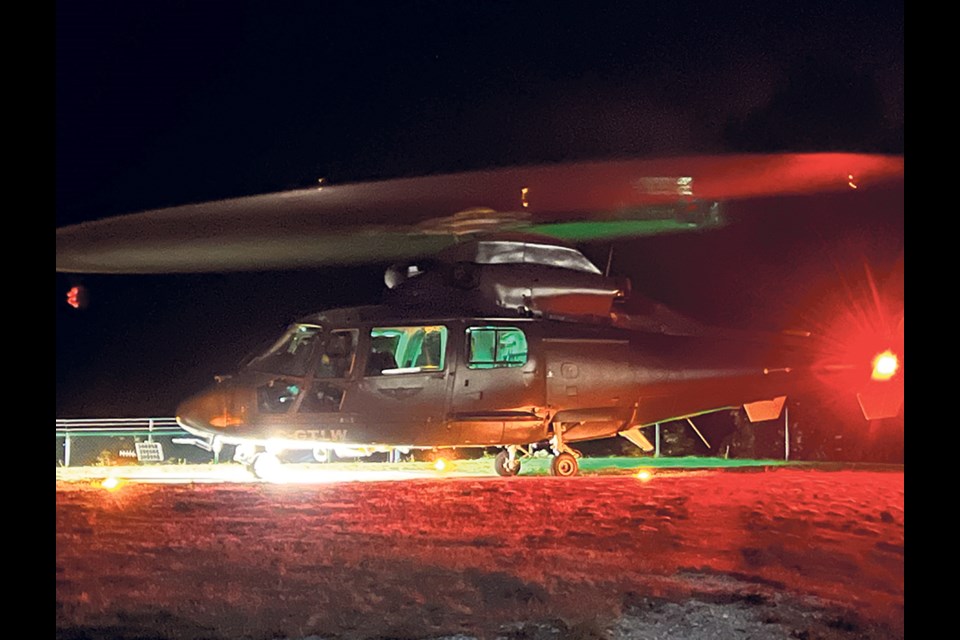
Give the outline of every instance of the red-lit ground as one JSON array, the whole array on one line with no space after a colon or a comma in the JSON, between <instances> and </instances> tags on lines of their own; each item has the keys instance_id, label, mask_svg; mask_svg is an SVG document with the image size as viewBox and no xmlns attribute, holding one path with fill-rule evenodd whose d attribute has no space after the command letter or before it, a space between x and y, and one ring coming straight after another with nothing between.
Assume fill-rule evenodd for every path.
<instances>
[{"instance_id":1,"label":"red-lit ground","mask_svg":"<svg viewBox=\"0 0 960 640\"><path fill-rule=\"evenodd\" d=\"M57 625L59 638L552 638L898 638L903 636L903 472L780 470L762 472L658 472L647 482L628 476L561 479L548 477L419 479L400 481L306 485L234 484L172 485L125 484L109 492L95 483L57 483Z\"/></svg>"}]
</instances>

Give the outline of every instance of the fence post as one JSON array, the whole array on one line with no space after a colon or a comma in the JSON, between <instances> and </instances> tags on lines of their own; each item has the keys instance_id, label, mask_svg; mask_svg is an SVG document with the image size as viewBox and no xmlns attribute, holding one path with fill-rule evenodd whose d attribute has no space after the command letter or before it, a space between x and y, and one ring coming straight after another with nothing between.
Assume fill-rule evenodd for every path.
<instances>
[{"instance_id":1,"label":"fence post","mask_svg":"<svg viewBox=\"0 0 960 640\"><path fill-rule=\"evenodd\" d=\"M785 431L784 440L784 456L785 461L789 461L790 447L789 422L789 407L785 406L784 410L785 420L784 433Z\"/></svg>"},{"instance_id":2,"label":"fence post","mask_svg":"<svg viewBox=\"0 0 960 640\"><path fill-rule=\"evenodd\" d=\"M70 467L71 447L71 442L69 429L65 431L64 456L64 461L65 467Z\"/></svg>"},{"instance_id":3,"label":"fence post","mask_svg":"<svg viewBox=\"0 0 960 640\"><path fill-rule=\"evenodd\" d=\"M660 456L660 423L655 423L655 450L654 457L659 458Z\"/></svg>"},{"instance_id":4,"label":"fence post","mask_svg":"<svg viewBox=\"0 0 960 640\"><path fill-rule=\"evenodd\" d=\"M154 419L149 417L148 422L148 442L153 442L153 435Z\"/></svg>"}]
</instances>

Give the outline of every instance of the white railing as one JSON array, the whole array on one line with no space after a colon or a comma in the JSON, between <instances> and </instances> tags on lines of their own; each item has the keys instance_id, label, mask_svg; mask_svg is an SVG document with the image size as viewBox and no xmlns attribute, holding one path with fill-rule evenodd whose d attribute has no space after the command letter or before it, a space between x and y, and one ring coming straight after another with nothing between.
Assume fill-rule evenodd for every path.
<instances>
[{"instance_id":1,"label":"white railing","mask_svg":"<svg viewBox=\"0 0 960 640\"><path fill-rule=\"evenodd\" d=\"M150 417L146 418L94 418L56 419L57 433L75 433L92 430L109 432L114 431L145 430L151 432L157 429L174 429L179 432L183 431L173 417Z\"/></svg>"},{"instance_id":2,"label":"white railing","mask_svg":"<svg viewBox=\"0 0 960 640\"><path fill-rule=\"evenodd\" d=\"M56 419L56 436L63 439L63 466L70 466L72 449L76 438L112 436L117 437L146 437L148 442L152 442L155 436L190 436L177 423L174 417L147 417L143 418L92 418Z\"/></svg>"}]
</instances>

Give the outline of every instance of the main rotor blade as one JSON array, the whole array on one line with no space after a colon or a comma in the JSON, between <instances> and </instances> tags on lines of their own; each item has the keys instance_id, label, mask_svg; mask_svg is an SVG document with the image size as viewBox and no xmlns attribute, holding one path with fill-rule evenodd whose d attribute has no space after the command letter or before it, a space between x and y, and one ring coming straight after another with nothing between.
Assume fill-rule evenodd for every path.
<instances>
[{"instance_id":1,"label":"main rotor blade","mask_svg":"<svg viewBox=\"0 0 960 640\"><path fill-rule=\"evenodd\" d=\"M903 177L903 157L832 153L826 154L736 155L576 163L503 169L312 188L173 207L57 228L57 271L88 273L160 273L256 270L393 261L433 254L465 234L506 231L532 232L573 240L637 236L710 227L721 223L713 202L781 195L808 195L863 188Z\"/></svg>"}]
</instances>

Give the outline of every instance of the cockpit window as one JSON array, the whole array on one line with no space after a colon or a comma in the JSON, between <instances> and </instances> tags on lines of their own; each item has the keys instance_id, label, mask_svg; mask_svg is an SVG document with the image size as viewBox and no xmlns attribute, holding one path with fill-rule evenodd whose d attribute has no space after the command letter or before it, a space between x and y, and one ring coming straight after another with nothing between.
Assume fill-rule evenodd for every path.
<instances>
[{"instance_id":1,"label":"cockpit window","mask_svg":"<svg viewBox=\"0 0 960 640\"><path fill-rule=\"evenodd\" d=\"M315 374L315 378L346 378L352 371L355 357L358 335L358 330L337 330L326 335L320 348L320 357L317 363Z\"/></svg>"},{"instance_id":2,"label":"cockpit window","mask_svg":"<svg viewBox=\"0 0 960 640\"><path fill-rule=\"evenodd\" d=\"M254 370L269 373L273 373L297 377L302 377L307 375L310 362L317 346L321 332L321 327L314 325L296 325L289 329L279 341L262 355L252 360L248 366Z\"/></svg>"},{"instance_id":3,"label":"cockpit window","mask_svg":"<svg viewBox=\"0 0 960 640\"><path fill-rule=\"evenodd\" d=\"M371 349L367 360L366 375L371 376L443 370L444 366L444 358L447 340L447 329L443 326L416 326L414 327L380 327L371 330Z\"/></svg>"},{"instance_id":4,"label":"cockpit window","mask_svg":"<svg viewBox=\"0 0 960 640\"><path fill-rule=\"evenodd\" d=\"M512 367L521 366L527 362L528 356L528 344L524 333L520 329L509 327L474 327L467 330L469 351L468 356L468 367L477 369L501 367Z\"/></svg>"}]
</instances>

